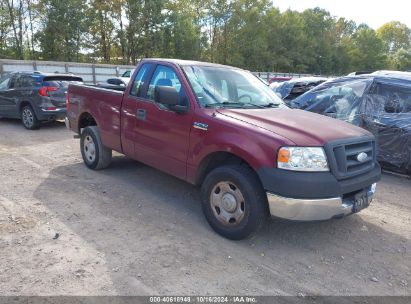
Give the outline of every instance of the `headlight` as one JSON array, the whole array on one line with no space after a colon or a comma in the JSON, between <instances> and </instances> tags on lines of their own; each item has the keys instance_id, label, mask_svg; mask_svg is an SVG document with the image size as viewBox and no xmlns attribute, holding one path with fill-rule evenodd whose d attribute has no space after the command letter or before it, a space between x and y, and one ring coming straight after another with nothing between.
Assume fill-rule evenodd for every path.
<instances>
[{"instance_id":1,"label":"headlight","mask_svg":"<svg viewBox=\"0 0 411 304\"><path fill-rule=\"evenodd\" d=\"M278 152L278 168L289 170L300 171L329 171L327 160L325 153L323 148L319 147L282 147Z\"/></svg>"}]
</instances>

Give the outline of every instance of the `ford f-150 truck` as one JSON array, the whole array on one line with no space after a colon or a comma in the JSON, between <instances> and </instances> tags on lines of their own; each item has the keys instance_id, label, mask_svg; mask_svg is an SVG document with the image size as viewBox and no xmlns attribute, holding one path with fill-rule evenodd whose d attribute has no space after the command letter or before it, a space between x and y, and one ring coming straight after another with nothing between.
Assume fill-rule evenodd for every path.
<instances>
[{"instance_id":1,"label":"ford f-150 truck","mask_svg":"<svg viewBox=\"0 0 411 304\"><path fill-rule=\"evenodd\" d=\"M213 229L229 239L242 239L257 231L269 216L299 221L326 220L355 213L369 206L375 192L376 182L380 179L381 171L376 159L376 145L374 137L367 131L338 120L299 110L290 109L266 86L250 73L233 67L200 62L165 59L145 59L140 62L124 92L80 85L70 85L67 97L67 127L79 134L82 157L87 167L96 170L106 168L110 163L113 150L166 172L195 185L201 186L202 207L207 220Z\"/></svg>"}]
</instances>

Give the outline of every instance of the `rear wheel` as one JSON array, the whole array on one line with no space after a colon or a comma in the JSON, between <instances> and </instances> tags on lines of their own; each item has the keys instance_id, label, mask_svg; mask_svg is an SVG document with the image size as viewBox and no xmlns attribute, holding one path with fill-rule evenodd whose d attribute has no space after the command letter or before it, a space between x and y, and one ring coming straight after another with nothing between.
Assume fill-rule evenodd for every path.
<instances>
[{"instance_id":1,"label":"rear wheel","mask_svg":"<svg viewBox=\"0 0 411 304\"><path fill-rule=\"evenodd\" d=\"M205 179L201 189L202 207L207 220L213 229L221 235L229 239L238 240L246 238L255 233L263 226L268 216L268 205L266 195L257 176L253 170L246 166L236 165L218 167L210 172Z\"/></svg>"},{"instance_id":2,"label":"rear wheel","mask_svg":"<svg viewBox=\"0 0 411 304\"><path fill-rule=\"evenodd\" d=\"M112 150L106 147L102 144L98 128L95 126L91 126L84 129L81 135L80 143L80 147L84 163L85 163L88 168L96 170L100 170L105 168L109 166L111 162L112 156Z\"/></svg>"},{"instance_id":3,"label":"rear wheel","mask_svg":"<svg viewBox=\"0 0 411 304\"><path fill-rule=\"evenodd\" d=\"M34 111L30 105L27 105L23 107L21 113L21 120L23 125L26 129L33 130L37 129L40 127L40 123L38 120Z\"/></svg>"}]
</instances>

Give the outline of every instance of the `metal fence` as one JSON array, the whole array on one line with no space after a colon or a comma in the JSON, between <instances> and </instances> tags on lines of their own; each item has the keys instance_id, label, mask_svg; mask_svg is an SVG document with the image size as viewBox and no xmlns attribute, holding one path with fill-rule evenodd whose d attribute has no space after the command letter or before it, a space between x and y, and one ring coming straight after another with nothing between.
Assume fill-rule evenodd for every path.
<instances>
[{"instance_id":1,"label":"metal fence","mask_svg":"<svg viewBox=\"0 0 411 304\"><path fill-rule=\"evenodd\" d=\"M21 71L34 71L49 72L68 73L72 73L81 77L82 77L85 83L95 84L106 80L111 77L119 77L126 71L134 68L134 66L128 65L91 64L87 63L62 62L48 61L30 61L14 60L0 59L0 75L2 76L7 73ZM252 73L267 81L275 77L282 77L297 78L309 76L314 76L310 74L282 73L276 72L254 72Z\"/></svg>"},{"instance_id":2,"label":"metal fence","mask_svg":"<svg viewBox=\"0 0 411 304\"><path fill-rule=\"evenodd\" d=\"M85 83L96 83L104 81L109 78L121 76L126 71L135 68L135 66L123 65L95 64L65 62L43 61L30 61L14 60L0 59L0 75L2 76L10 72L27 71L33 71L67 73L71 73L82 77Z\"/></svg>"},{"instance_id":3,"label":"metal fence","mask_svg":"<svg viewBox=\"0 0 411 304\"><path fill-rule=\"evenodd\" d=\"M251 72L255 75L268 82L270 82L270 79L275 78L293 78L310 77L315 76L328 78L332 77L336 77L334 76L328 76L312 74L291 73L272 72Z\"/></svg>"}]
</instances>

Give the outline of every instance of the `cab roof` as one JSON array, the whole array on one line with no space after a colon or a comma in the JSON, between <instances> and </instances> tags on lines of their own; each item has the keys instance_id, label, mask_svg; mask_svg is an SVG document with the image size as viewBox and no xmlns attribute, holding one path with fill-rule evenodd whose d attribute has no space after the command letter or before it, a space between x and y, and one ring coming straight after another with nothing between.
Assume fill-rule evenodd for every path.
<instances>
[{"instance_id":1,"label":"cab roof","mask_svg":"<svg viewBox=\"0 0 411 304\"><path fill-rule=\"evenodd\" d=\"M146 58L141 60L142 62L149 61L159 62L170 63L181 66L205 66L214 67L227 68L241 70L240 68L231 66L214 63L198 61L190 60L175 59L163 58Z\"/></svg>"}]
</instances>

